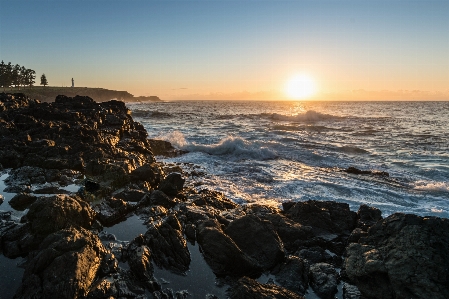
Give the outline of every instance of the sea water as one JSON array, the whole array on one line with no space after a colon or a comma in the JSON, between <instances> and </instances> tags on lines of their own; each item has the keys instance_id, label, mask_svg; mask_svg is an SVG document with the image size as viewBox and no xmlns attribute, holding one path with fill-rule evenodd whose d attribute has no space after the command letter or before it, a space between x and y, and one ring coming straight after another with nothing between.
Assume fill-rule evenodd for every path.
<instances>
[{"instance_id":1,"label":"sea water","mask_svg":"<svg viewBox=\"0 0 449 299\"><path fill-rule=\"evenodd\" d=\"M188 153L175 158L158 158L166 162L197 166L205 175L195 178L198 189L206 188L220 191L236 202L242 204L260 203L280 206L285 201L330 200L347 203L355 212L362 203L379 208L385 217L396 212L414 213L422 216L429 215L449 218L449 102L262 102L240 101L177 101L128 104L134 118L145 126L150 138L166 140ZM388 172L389 176L351 174L343 171L349 167L365 170Z\"/></svg>"}]
</instances>

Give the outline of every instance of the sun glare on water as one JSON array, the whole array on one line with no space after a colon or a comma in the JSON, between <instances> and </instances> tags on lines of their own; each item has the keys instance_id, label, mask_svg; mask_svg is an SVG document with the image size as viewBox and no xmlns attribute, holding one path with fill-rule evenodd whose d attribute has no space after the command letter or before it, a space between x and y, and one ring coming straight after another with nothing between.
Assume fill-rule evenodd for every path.
<instances>
[{"instance_id":1,"label":"sun glare on water","mask_svg":"<svg viewBox=\"0 0 449 299\"><path fill-rule=\"evenodd\" d=\"M285 87L285 92L288 97L294 99L303 99L308 98L316 94L316 84L313 78L308 75L304 74L300 74L291 78L287 83Z\"/></svg>"}]
</instances>

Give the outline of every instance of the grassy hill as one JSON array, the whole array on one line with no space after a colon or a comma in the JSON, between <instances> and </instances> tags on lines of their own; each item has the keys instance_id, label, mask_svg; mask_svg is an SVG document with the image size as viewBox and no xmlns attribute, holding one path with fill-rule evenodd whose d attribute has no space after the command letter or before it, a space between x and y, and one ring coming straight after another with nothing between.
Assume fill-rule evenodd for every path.
<instances>
[{"instance_id":1,"label":"grassy hill","mask_svg":"<svg viewBox=\"0 0 449 299\"><path fill-rule=\"evenodd\" d=\"M33 87L24 87L20 89L13 88L4 90L7 92L18 92L26 94L29 98L37 99L43 102L53 102L57 95L65 95L71 97L78 95L83 96L88 96L98 102L102 102L114 99L128 102L162 101L157 96L143 97L135 97L127 91L119 91L100 88L78 87L69 87L35 86Z\"/></svg>"}]
</instances>

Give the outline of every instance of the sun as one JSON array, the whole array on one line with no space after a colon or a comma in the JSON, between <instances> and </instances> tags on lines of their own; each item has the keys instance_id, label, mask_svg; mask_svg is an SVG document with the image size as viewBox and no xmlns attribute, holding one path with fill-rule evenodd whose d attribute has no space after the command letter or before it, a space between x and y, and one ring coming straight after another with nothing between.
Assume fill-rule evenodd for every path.
<instances>
[{"instance_id":1,"label":"sun","mask_svg":"<svg viewBox=\"0 0 449 299\"><path fill-rule=\"evenodd\" d=\"M285 92L288 97L294 99L301 99L308 98L312 96L316 93L316 84L313 78L306 74L299 74L291 78L287 83L285 87Z\"/></svg>"}]
</instances>

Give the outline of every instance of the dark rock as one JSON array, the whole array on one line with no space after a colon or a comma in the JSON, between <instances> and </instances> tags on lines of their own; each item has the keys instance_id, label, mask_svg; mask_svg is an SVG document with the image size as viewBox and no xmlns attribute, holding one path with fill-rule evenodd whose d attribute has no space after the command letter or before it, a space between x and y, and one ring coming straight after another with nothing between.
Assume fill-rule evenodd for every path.
<instances>
[{"instance_id":1,"label":"dark rock","mask_svg":"<svg viewBox=\"0 0 449 299\"><path fill-rule=\"evenodd\" d=\"M149 182L152 187L156 188L159 184L162 177L163 179L164 173L161 167L156 163L152 163L150 164L145 164L139 167L132 171L130 175L131 179L131 181L145 181Z\"/></svg>"},{"instance_id":2,"label":"dark rock","mask_svg":"<svg viewBox=\"0 0 449 299\"><path fill-rule=\"evenodd\" d=\"M90 180L85 180L84 182L85 190L88 192L93 193L99 190L100 190L101 187L100 184L94 181Z\"/></svg>"},{"instance_id":3,"label":"dark rock","mask_svg":"<svg viewBox=\"0 0 449 299\"><path fill-rule=\"evenodd\" d=\"M197 194L193 194L189 196L193 204L197 206L206 206L215 208L222 211L229 209L234 209L238 207L238 205L227 198L221 193L219 192L207 190L202 190Z\"/></svg>"},{"instance_id":4,"label":"dark rock","mask_svg":"<svg viewBox=\"0 0 449 299\"><path fill-rule=\"evenodd\" d=\"M114 194L113 195L114 197L129 202L139 202L146 194L145 192L140 190L134 189L127 189Z\"/></svg>"},{"instance_id":5,"label":"dark rock","mask_svg":"<svg viewBox=\"0 0 449 299\"><path fill-rule=\"evenodd\" d=\"M303 225L311 226L317 228L333 233L345 233L349 235L351 231L355 228L357 213L350 211L348 204L329 201L315 201L311 200L306 202L298 202L293 205L283 205L286 216Z\"/></svg>"},{"instance_id":6,"label":"dark rock","mask_svg":"<svg viewBox=\"0 0 449 299\"><path fill-rule=\"evenodd\" d=\"M337 292L338 274L333 266L329 264L323 263L318 263L310 266L310 283L312 288L319 297L323 299L334 299L334 296Z\"/></svg>"},{"instance_id":7,"label":"dark rock","mask_svg":"<svg viewBox=\"0 0 449 299\"><path fill-rule=\"evenodd\" d=\"M187 247L187 243L182 234L182 228L177 218L173 215L169 215L168 217L158 223L152 224L145 235L146 244L150 247L152 253L152 257L155 263L160 267L162 267L178 273L183 273L189 269L190 259L190 253Z\"/></svg>"},{"instance_id":8,"label":"dark rock","mask_svg":"<svg viewBox=\"0 0 449 299\"><path fill-rule=\"evenodd\" d=\"M157 156L174 157L178 156L182 154L186 153L186 151L182 151L177 149L173 147L171 143L163 140L149 139L149 143L150 143L153 154Z\"/></svg>"},{"instance_id":9,"label":"dark rock","mask_svg":"<svg viewBox=\"0 0 449 299\"><path fill-rule=\"evenodd\" d=\"M13 208L17 210L22 211L29 207L32 203L36 201L37 197L28 193L19 193L14 196L14 197L10 199L9 203Z\"/></svg>"},{"instance_id":10,"label":"dark rock","mask_svg":"<svg viewBox=\"0 0 449 299\"><path fill-rule=\"evenodd\" d=\"M131 270L150 291L155 291L160 289L160 285L154 280L153 273L153 267L151 263L151 253L149 248L144 244L145 240L143 236L141 235L130 242L130 243L126 249L127 260Z\"/></svg>"},{"instance_id":11,"label":"dark rock","mask_svg":"<svg viewBox=\"0 0 449 299\"><path fill-rule=\"evenodd\" d=\"M82 228L78 230L72 228L56 232L45 238L37 252L30 256L25 271L22 281L22 284L16 293L15 298L78 298L86 296L92 284L97 277L103 259L107 252L97 236Z\"/></svg>"},{"instance_id":12,"label":"dark rock","mask_svg":"<svg viewBox=\"0 0 449 299\"><path fill-rule=\"evenodd\" d=\"M170 173L167 177L160 182L159 187L158 189L168 195L171 195L175 196L178 192L182 190L185 180L180 173Z\"/></svg>"},{"instance_id":13,"label":"dark rock","mask_svg":"<svg viewBox=\"0 0 449 299\"><path fill-rule=\"evenodd\" d=\"M44 236L57 231L71 226L78 227L90 228L94 219L95 213L86 202L76 198L65 195L57 195L49 197L41 197L33 203L30 207L26 217L31 226L31 231L35 234Z\"/></svg>"},{"instance_id":14,"label":"dark rock","mask_svg":"<svg viewBox=\"0 0 449 299\"><path fill-rule=\"evenodd\" d=\"M361 170L357 168L353 167L347 167L349 168L342 170L344 171L351 174L364 175L373 175L389 177L389 173L388 172L373 170Z\"/></svg>"},{"instance_id":15,"label":"dark rock","mask_svg":"<svg viewBox=\"0 0 449 299\"><path fill-rule=\"evenodd\" d=\"M309 277L308 279L309 271L309 265L306 261L295 256L288 256L286 261L279 265L272 273L276 278L276 282L281 286L289 290L298 294L303 295L306 293L308 287Z\"/></svg>"},{"instance_id":16,"label":"dark rock","mask_svg":"<svg viewBox=\"0 0 449 299\"><path fill-rule=\"evenodd\" d=\"M61 189L55 186L47 186L49 187L45 187L34 190L33 194L34 193L37 194L69 194L70 192L63 189Z\"/></svg>"},{"instance_id":17,"label":"dark rock","mask_svg":"<svg viewBox=\"0 0 449 299\"><path fill-rule=\"evenodd\" d=\"M254 215L246 215L231 222L224 231L236 244L243 252L258 262L261 268L265 270L269 270L284 259L284 250L283 245L278 235L269 221L264 221Z\"/></svg>"},{"instance_id":18,"label":"dark rock","mask_svg":"<svg viewBox=\"0 0 449 299\"><path fill-rule=\"evenodd\" d=\"M197 240L200 246L206 261L217 276L229 276L238 277L245 276L256 277L260 275L262 269L256 261L244 253L229 236L225 234L216 220L209 220L198 225L197 232Z\"/></svg>"},{"instance_id":19,"label":"dark rock","mask_svg":"<svg viewBox=\"0 0 449 299\"><path fill-rule=\"evenodd\" d=\"M357 223L357 227L361 228L363 231L367 231L369 227L373 225L378 221L382 219L381 212L379 209L372 207L366 206L368 205L362 204L364 205L361 205L357 213L358 220Z\"/></svg>"},{"instance_id":20,"label":"dark rock","mask_svg":"<svg viewBox=\"0 0 449 299\"><path fill-rule=\"evenodd\" d=\"M414 215L403 214L397 213L379 221L368 230L368 235L359 239L359 243L351 243L347 248L345 264L346 272L352 283L356 285L365 298L449 298L449 220L435 217L421 217Z\"/></svg>"},{"instance_id":21,"label":"dark rock","mask_svg":"<svg viewBox=\"0 0 449 299\"><path fill-rule=\"evenodd\" d=\"M157 190L153 190L150 194L146 194L139 203L139 205L147 206L150 205L157 205L162 206L165 208L169 209L175 206L178 202L176 199L168 197L164 192Z\"/></svg>"},{"instance_id":22,"label":"dark rock","mask_svg":"<svg viewBox=\"0 0 449 299\"><path fill-rule=\"evenodd\" d=\"M361 294L357 287L353 285L346 283L344 283L343 286L343 299L361 299Z\"/></svg>"},{"instance_id":23,"label":"dark rock","mask_svg":"<svg viewBox=\"0 0 449 299\"><path fill-rule=\"evenodd\" d=\"M99 204L94 205L93 209L96 213L96 217L100 222L102 224L106 226L111 226L124 220L125 220L127 215L134 210L134 206L133 206L126 202L120 199L111 197L107 198Z\"/></svg>"},{"instance_id":24,"label":"dark rock","mask_svg":"<svg viewBox=\"0 0 449 299\"><path fill-rule=\"evenodd\" d=\"M342 265L342 260L340 256L334 255L329 254L326 250L320 247L315 246L315 247L306 248L302 249L297 252L297 256L306 260L311 264L322 263L326 263L331 264L338 267Z\"/></svg>"},{"instance_id":25,"label":"dark rock","mask_svg":"<svg viewBox=\"0 0 449 299\"><path fill-rule=\"evenodd\" d=\"M278 214L267 214L262 218L269 220L274 227L274 228L281 239L286 249L290 252L294 252L300 247L308 240L313 237L312 227L308 226L302 225L291 220L292 219L287 218L282 215Z\"/></svg>"},{"instance_id":26,"label":"dark rock","mask_svg":"<svg viewBox=\"0 0 449 299\"><path fill-rule=\"evenodd\" d=\"M276 285L272 284L261 284L257 282L257 281L247 277L242 277L244 278L239 279L235 286L233 286L230 292L230 299L263 299L267 298L276 299L303 299L305 298L293 292Z\"/></svg>"}]
</instances>

